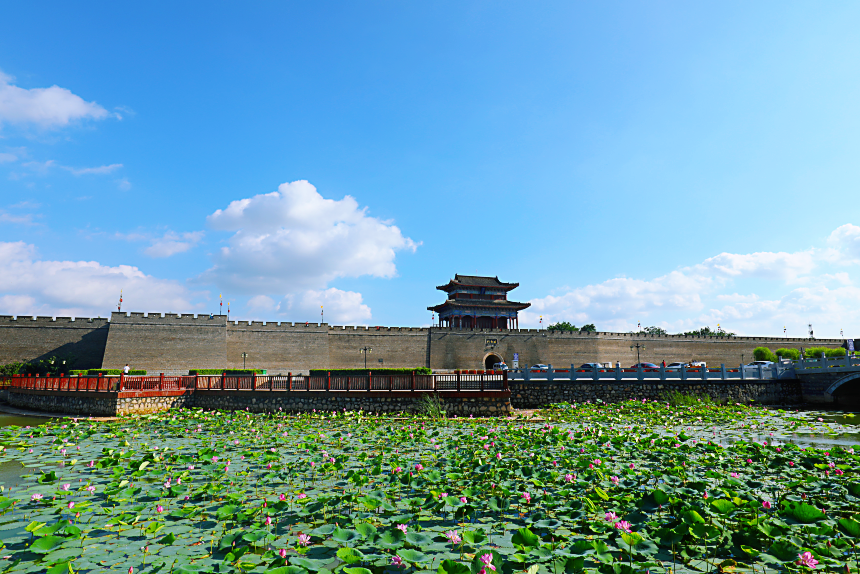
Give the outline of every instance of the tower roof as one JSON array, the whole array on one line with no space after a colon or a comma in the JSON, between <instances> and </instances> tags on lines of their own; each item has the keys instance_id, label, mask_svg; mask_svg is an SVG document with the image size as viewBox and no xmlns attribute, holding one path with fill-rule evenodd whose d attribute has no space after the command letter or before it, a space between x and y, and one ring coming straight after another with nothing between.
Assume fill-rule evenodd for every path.
<instances>
[{"instance_id":1,"label":"tower roof","mask_svg":"<svg viewBox=\"0 0 860 574\"><path fill-rule=\"evenodd\" d=\"M486 287L499 288L508 291L519 286L519 283L509 283L501 282L497 277L475 276L455 274L454 279L450 280L448 284L436 287L437 289L449 292L458 287Z\"/></svg>"}]
</instances>

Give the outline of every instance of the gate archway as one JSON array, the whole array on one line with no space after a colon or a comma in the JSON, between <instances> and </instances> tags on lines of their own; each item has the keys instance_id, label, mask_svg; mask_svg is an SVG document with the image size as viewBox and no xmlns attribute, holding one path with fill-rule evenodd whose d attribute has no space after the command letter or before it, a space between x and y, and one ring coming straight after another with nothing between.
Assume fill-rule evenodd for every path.
<instances>
[{"instance_id":1,"label":"gate archway","mask_svg":"<svg viewBox=\"0 0 860 574\"><path fill-rule=\"evenodd\" d=\"M492 370L494 365L503 361L502 357L494 353L489 353L484 359L484 365L486 370Z\"/></svg>"}]
</instances>

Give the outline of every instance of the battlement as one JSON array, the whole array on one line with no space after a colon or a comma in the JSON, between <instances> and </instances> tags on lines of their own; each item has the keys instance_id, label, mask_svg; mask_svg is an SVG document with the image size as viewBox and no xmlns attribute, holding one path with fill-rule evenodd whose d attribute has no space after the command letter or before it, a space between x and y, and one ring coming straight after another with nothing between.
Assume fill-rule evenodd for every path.
<instances>
[{"instance_id":1,"label":"battlement","mask_svg":"<svg viewBox=\"0 0 860 574\"><path fill-rule=\"evenodd\" d=\"M61 317L39 316L22 316L0 315L0 326L4 325L30 327L39 326L63 326L82 327L90 329L108 324L108 318Z\"/></svg>"},{"instance_id":2,"label":"battlement","mask_svg":"<svg viewBox=\"0 0 860 574\"><path fill-rule=\"evenodd\" d=\"M171 313L162 314L158 313L128 312L112 312L110 320L112 324L119 325L173 325L204 326L208 327L213 326L224 327L227 323L227 319L226 315L193 314Z\"/></svg>"}]
</instances>

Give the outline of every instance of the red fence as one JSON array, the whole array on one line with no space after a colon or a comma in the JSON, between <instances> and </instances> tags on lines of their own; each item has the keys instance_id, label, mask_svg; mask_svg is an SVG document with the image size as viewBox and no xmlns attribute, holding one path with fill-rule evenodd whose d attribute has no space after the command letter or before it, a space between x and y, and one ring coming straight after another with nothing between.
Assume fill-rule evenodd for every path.
<instances>
[{"instance_id":1,"label":"red fence","mask_svg":"<svg viewBox=\"0 0 860 574\"><path fill-rule=\"evenodd\" d=\"M414 373L405 375L375 375L369 372L365 375L322 375L318 376L298 375L256 375L236 376L232 375L146 376L50 376L14 375L11 380L11 388L47 391L118 392L190 391L197 390L226 391L315 391L338 392L426 392L440 391L451 392L497 391L508 390L507 373L497 374L471 374L419 375Z\"/></svg>"}]
</instances>

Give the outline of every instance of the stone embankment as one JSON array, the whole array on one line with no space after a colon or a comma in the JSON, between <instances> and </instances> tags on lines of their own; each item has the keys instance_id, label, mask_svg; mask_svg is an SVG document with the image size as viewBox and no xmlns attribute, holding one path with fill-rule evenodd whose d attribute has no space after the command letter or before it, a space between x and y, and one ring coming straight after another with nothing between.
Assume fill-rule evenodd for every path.
<instances>
[{"instance_id":1,"label":"stone embankment","mask_svg":"<svg viewBox=\"0 0 860 574\"><path fill-rule=\"evenodd\" d=\"M391 413L398 412L419 413L421 393L396 392L343 393L319 391L292 391L270 392L244 391L213 391L201 390L158 394L149 392L144 396L121 392L95 392L37 391L26 389L14 389L9 392L9 404L18 407L50 412L60 412L90 416L107 416L155 413L183 407L228 410L248 410L254 412L272 412L276 411L301 412L342 410ZM509 391L488 392L438 393L448 415L467 415L488 416L505 415L512 412Z\"/></svg>"}]
</instances>

